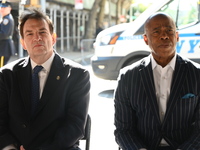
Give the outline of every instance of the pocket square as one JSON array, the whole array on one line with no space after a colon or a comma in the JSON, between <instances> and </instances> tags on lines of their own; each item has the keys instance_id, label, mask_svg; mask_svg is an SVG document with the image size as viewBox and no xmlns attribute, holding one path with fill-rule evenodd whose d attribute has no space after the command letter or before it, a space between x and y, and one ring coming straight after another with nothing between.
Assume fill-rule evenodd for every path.
<instances>
[{"instance_id":1,"label":"pocket square","mask_svg":"<svg viewBox=\"0 0 200 150\"><path fill-rule=\"evenodd\" d=\"M191 93L189 93L185 95L181 98L183 99L186 99L195 97L195 95Z\"/></svg>"}]
</instances>

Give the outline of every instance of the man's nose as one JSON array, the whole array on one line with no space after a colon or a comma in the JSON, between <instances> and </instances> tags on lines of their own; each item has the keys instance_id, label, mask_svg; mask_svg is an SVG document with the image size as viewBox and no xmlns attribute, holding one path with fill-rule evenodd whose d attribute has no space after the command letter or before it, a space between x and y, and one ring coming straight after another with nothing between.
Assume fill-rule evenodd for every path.
<instances>
[{"instance_id":1,"label":"man's nose","mask_svg":"<svg viewBox=\"0 0 200 150\"><path fill-rule=\"evenodd\" d=\"M161 34L160 38L163 40L168 39L169 39L169 36L168 35L164 30Z\"/></svg>"},{"instance_id":2,"label":"man's nose","mask_svg":"<svg viewBox=\"0 0 200 150\"><path fill-rule=\"evenodd\" d=\"M35 33L34 41L41 41L42 39L42 37L37 33L36 35Z\"/></svg>"}]
</instances>

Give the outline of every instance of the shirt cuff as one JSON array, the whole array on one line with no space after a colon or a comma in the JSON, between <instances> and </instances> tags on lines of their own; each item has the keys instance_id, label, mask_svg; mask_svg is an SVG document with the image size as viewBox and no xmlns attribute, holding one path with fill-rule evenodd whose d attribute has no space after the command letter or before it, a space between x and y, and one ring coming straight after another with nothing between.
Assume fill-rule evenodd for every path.
<instances>
[{"instance_id":1,"label":"shirt cuff","mask_svg":"<svg viewBox=\"0 0 200 150\"><path fill-rule=\"evenodd\" d=\"M14 145L10 145L5 147L1 150L17 150L17 149Z\"/></svg>"}]
</instances>

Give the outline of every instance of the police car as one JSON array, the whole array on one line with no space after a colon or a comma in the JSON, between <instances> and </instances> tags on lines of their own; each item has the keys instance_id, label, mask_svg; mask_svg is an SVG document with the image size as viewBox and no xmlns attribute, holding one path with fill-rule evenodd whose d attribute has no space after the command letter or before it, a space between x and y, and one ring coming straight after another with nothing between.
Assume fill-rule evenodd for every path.
<instances>
[{"instance_id":1,"label":"police car","mask_svg":"<svg viewBox=\"0 0 200 150\"><path fill-rule=\"evenodd\" d=\"M95 55L91 59L92 68L94 73L97 77L109 80L116 80L118 76L120 69L150 54L150 50L148 46L144 43L143 38L144 28L144 24L147 18L153 13L158 11L167 13L176 21L176 25L180 36L179 41L177 44L177 53L190 59L200 63L200 18L199 14L200 5L200 1L198 0L183 1L177 0L160 0L162 1L157 1L149 7L134 21L130 23L126 23L117 25L106 29L100 32L97 37L94 44L95 51Z\"/></svg>"}]
</instances>

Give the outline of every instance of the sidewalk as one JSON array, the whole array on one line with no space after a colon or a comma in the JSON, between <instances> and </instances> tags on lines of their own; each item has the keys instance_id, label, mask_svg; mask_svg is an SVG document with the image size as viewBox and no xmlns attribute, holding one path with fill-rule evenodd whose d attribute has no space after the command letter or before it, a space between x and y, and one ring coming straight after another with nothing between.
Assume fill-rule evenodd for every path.
<instances>
[{"instance_id":1,"label":"sidewalk","mask_svg":"<svg viewBox=\"0 0 200 150\"><path fill-rule=\"evenodd\" d=\"M57 53L63 57L67 58L83 65L89 65L90 63L90 59L94 54L94 52L85 52L83 53L79 52L75 52L69 51L71 52L65 52L63 53L59 52ZM12 56L9 61L10 62L11 62L18 59L20 57L16 56Z\"/></svg>"}]
</instances>

